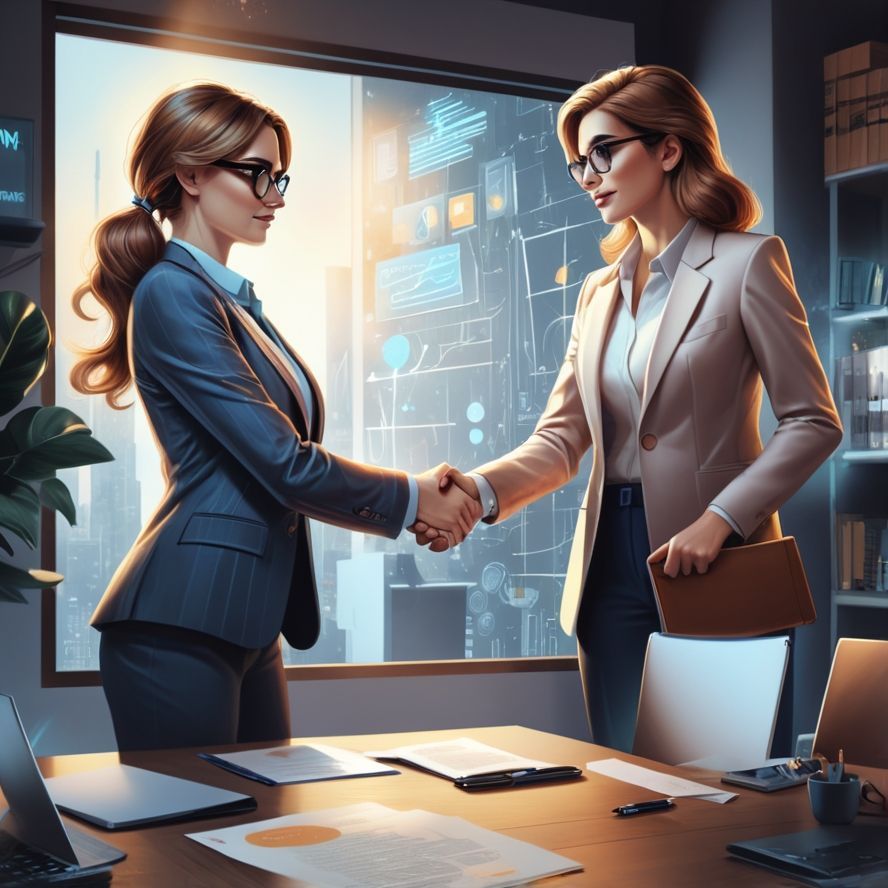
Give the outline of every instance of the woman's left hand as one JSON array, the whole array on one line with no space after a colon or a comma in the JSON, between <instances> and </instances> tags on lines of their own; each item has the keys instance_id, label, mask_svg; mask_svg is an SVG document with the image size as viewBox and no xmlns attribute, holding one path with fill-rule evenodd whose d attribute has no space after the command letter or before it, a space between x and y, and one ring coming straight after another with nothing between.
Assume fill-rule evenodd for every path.
<instances>
[{"instance_id":1,"label":"woman's left hand","mask_svg":"<svg viewBox=\"0 0 888 888\"><path fill-rule=\"evenodd\" d=\"M665 560L664 571L670 577L677 577L680 568L683 575L688 576L694 568L699 573L706 573L711 562L715 560L725 541L732 532L732 527L721 516L707 509L694 523L677 534L653 552L648 558L648 562L652 564Z\"/></svg>"}]
</instances>

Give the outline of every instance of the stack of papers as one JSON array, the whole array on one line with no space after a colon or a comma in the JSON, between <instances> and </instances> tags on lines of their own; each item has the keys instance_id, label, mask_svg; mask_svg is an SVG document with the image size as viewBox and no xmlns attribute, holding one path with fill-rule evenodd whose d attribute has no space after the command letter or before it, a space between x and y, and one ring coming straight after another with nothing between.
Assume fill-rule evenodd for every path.
<instances>
[{"instance_id":1,"label":"stack of papers","mask_svg":"<svg viewBox=\"0 0 888 888\"><path fill-rule=\"evenodd\" d=\"M373 761L358 753L320 744L300 744L214 755L205 753L198 754L201 758L236 774L270 785L301 783L352 777L375 776L401 773L396 770Z\"/></svg>"},{"instance_id":2,"label":"stack of papers","mask_svg":"<svg viewBox=\"0 0 888 888\"><path fill-rule=\"evenodd\" d=\"M474 775L514 771L521 769L542 769L558 767L552 763L514 755L510 753L468 738L459 738L454 740L404 746L384 751L373 751L365 753L375 758L398 760L414 765L438 775L455 780Z\"/></svg>"},{"instance_id":3,"label":"stack of papers","mask_svg":"<svg viewBox=\"0 0 888 888\"><path fill-rule=\"evenodd\" d=\"M624 782L643 787L672 798L696 798L723 804L737 797L736 793L721 791L705 785L636 765L615 758L611 758L587 763L587 770Z\"/></svg>"},{"instance_id":4,"label":"stack of papers","mask_svg":"<svg viewBox=\"0 0 888 888\"><path fill-rule=\"evenodd\" d=\"M329 888L365 888L371 886L406 888L416 885L459 888L506 888L541 878L582 869L581 865L564 857L474 825L462 819L418 810L400 812L374 802L293 815L212 831L191 834L187 837L231 858L286 877Z\"/></svg>"}]
</instances>

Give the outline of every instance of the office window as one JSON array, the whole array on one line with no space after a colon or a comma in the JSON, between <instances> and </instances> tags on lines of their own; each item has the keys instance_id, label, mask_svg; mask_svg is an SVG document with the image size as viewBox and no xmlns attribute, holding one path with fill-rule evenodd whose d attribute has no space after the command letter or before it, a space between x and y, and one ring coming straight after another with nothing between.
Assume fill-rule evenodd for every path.
<instances>
[{"instance_id":1,"label":"office window","mask_svg":"<svg viewBox=\"0 0 888 888\"><path fill-rule=\"evenodd\" d=\"M99 397L79 397L68 385L73 343L91 344L105 332L74 317L69 296L88 268L87 234L98 220L130 203L125 157L138 118L166 88L206 78L245 89L279 111L290 125L294 141L290 191L264 248L234 247L229 265L255 282L265 310L314 371L326 396L325 447L346 456L415 473L445 460L467 470L524 441L540 415L564 354L580 283L600 263L596 242L605 232L592 203L568 179L554 129L558 103L536 98L224 58L60 33L56 35L55 171L56 269L56 401L78 412L116 456L116 462L60 473L78 503L78 525L56 524L56 565L66 578L56 597L55 661L58 672L97 669L98 636L87 622L110 577L161 497L162 482L157 454L140 405L115 413ZM481 525L458 549L441 555L418 548L408 533L396 541L353 534L313 521L312 531L322 615L321 639L310 652L285 650L286 663L373 663L395 660L535 657L575 653L574 643L559 630L557 614L576 514L588 474L582 470L575 481L499 526Z\"/></svg>"}]
</instances>

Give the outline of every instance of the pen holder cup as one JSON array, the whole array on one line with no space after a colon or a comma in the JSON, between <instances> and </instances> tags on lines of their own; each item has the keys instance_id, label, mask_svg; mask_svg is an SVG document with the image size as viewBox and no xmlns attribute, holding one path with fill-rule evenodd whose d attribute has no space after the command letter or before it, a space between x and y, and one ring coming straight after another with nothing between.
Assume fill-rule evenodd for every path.
<instances>
[{"instance_id":1,"label":"pen holder cup","mask_svg":"<svg viewBox=\"0 0 888 888\"><path fill-rule=\"evenodd\" d=\"M858 813L861 788L858 776L854 774L846 774L842 780L837 782L829 782L823 772L810 776L808 780L808 792L813 815L821 824L828 825L850 824Z\"/></svg>"}]
</instances>

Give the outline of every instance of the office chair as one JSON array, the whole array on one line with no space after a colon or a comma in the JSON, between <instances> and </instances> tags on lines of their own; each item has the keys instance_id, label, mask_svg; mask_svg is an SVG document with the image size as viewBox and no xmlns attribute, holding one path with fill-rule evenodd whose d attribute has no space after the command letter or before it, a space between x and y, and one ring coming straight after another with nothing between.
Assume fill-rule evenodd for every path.
<instances>
[{"instance_id":1,"label":"office chair","mask_svg":"<svg viewBox=\"0 0 888 888\"><path fill-rule=\"evenodd\" d=\"M789 637L785 636L749 639L712 639L682 637L653 633L648 641L640 695L633 754L670 764L689 764L724 771L762 766L768 760L790 649Z\"/></svg>"}]
</instances>

